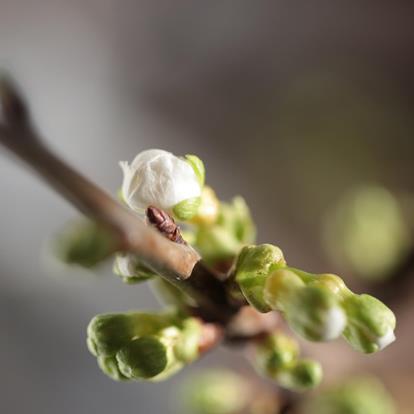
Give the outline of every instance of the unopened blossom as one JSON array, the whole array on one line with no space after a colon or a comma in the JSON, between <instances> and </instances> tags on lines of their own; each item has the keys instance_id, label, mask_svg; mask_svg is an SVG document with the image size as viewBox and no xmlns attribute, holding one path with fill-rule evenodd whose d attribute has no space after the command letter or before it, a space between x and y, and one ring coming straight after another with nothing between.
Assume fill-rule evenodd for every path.
<instances>
[{"instance_id":1,"label":"unopened blossom","mask_svg":"<svg viewBox=\"0 0 414 414\"><path fill-rule=\"evenodd\" d=\"M127 161L119 162L124 174L122 189L122 195L124 200L130 208L137 212L141 213L150 205L160 208L167 211L171 211L178 205L189 200L200 199L202 188L202 182L199 171L197 171L193 163L183 158L178 157L169 152L162 150L153 149L144 151L137 155L130 165Z\"/></svg>"}]
</instances>

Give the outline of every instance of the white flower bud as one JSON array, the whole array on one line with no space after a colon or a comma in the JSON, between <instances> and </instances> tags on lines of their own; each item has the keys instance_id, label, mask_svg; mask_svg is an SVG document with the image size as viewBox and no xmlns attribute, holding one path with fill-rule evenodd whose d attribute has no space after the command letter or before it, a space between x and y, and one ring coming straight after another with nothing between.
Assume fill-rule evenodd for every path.
<instances>
[{"instance_id":1,"label":"white flower bud","mask_svg":"<svg viewBox=\"0 0 414 414\"><path fill-rule=\"evenodd\" d=\"M154 149L144 151L137 155L131 164L125 161L119 162L124 174L122 189L122 194L125 201L131 209L141 213L150 205L169 211L175 206L182 201L195 198L200 197L202 188L200 181L194 169L190 163L183 159L176 156L169 152L161 150Z\"/></svg>"}]
</instances>

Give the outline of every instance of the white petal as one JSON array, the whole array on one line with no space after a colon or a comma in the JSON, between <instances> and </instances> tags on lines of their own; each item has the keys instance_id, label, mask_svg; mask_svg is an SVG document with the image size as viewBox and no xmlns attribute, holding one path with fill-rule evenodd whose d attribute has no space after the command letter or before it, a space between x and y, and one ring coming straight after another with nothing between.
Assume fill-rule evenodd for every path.
<instances>
[{"instance_id":1,"label":"white petal","mask_svg":"<svg viewBox=\"0 0 414 414\"><path fill-rule=\"evenodd\" d=\"M335 339L339 337L342 333L345 327L346 323L346 317L344 311L340 307L336 306L330 309L327 313L325 321L324 331L322 335L323 340L327 341Z\"/></svg>"},{"instance_id":2,"label":"white petal","mask_svg":"<svg viewBox=\"0 0 414 414\"><path fill-rule=\"evenodd\" d=\"M390 344L395 341L396 338L393 330L391 329L389 329L386 334L379 338L378 338L376 342L379 347L379 351L383 349Z\"/></svg>"},{"instance_id":3,"label":"white petal","mask_svg":"<svg viewBox=\"0 0 414 414\"><path fill-rule=\"evenodd\" d=\"M131 277L135 276L134 272L135 268L135 261L133 257L129 254L118 254L116 258L116 264L118 272L124 277Z\"/></svg>"}]
</instances>

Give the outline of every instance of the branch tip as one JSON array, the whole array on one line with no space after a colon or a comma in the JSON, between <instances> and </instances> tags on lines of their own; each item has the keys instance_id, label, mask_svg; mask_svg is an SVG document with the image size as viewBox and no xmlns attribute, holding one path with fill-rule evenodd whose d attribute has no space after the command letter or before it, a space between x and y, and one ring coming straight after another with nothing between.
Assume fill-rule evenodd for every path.
<instances>
[{"instance_id":1,"label":"branch tip","mask_svg":"<svg viewBox=\"0 0 414 414\"><path fill-rule=\"evenodd\" d=\"M29 117L28 110L18 86L12 78L4 72L0 72L0 122L6 126L22 126L28 123Z\"/></svg>"}]
</instances>

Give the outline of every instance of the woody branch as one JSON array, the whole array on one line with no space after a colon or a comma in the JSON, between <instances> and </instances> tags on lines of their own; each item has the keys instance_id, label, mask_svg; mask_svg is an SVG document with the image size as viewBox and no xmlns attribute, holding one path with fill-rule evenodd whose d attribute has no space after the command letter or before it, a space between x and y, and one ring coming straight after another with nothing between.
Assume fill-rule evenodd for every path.
<instances>
[{"instance_id":1,"label":"woody branch","mask_svg":"<svg viewBox=\"0 0 414 414\"><path fill-rule=\"evenodd\" d=\"M192 296L198 305L194 312L207 321L225 325L235 316L243 304L231 302L228 297L226 283L219 279L215 273L205 265L196 251L185 244L174 243L146 224L137 216L96 185L57 156L45 145L32 124L27 106L18 89L9 79L3 77L0 81L0 143L39 174L47 183L85 215L110 230L115 240L115 251L125 251L134 253L146 264L166 280Z\"/></svg>"}]
</instances>

